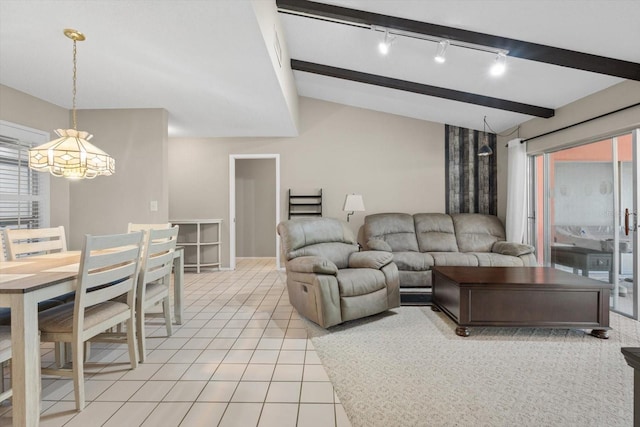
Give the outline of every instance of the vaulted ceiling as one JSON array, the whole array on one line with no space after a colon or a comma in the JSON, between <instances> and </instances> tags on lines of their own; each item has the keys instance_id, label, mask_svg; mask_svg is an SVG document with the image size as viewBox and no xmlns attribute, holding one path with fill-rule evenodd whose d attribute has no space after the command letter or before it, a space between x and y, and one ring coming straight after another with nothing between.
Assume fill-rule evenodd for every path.
<instances>
[{"instance_id":1,"label":"vaulted ceiling","mask_svg":"<svg viewBox=\"0 0 640 427\"><path fill-rule=\"evenodd\" d=\"M290 56L298 95L425 120L482 129L484 115L492 129L499 132L537 116L548 117L564 105L627 79L640 80L640 25L640 0L555 1L551 0L478 1L464 0L353 0L313 2L297 0L278 0L278 41ZM165 108L169 112L170 136L293 136L297 132L278 67L272 60L275 43L256 6L270 0L162 1L23 1L3 0L0 4L0 83L66 108L71 108L71 42L62 35L62 28L76 28L88 36L78 47L78 108ZM505 74L496 78L487 72L498 50L508 51ZM433 61L439 40L450 40L445 64ZM377 47L387 29L394 38L388 55L381 55Z\"/></svg>"}]
</instances>

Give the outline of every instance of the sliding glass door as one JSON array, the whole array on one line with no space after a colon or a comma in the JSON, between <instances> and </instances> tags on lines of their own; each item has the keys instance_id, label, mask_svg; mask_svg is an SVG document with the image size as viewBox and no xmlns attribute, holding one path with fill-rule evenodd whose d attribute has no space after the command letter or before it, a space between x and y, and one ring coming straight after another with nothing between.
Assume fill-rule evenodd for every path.
<instances>
[{"instance_id":1,"label":"sliding glass door","mask_svg":"<svg viewBox=\"0 0 640 427\"><path fill-rule=\"evenodd\" d=\"M591 143L547 153L531 158L532 192L530 218L535 219L529 232L537 246L539 263L609 283L614 285L610 303L613 310L634 318L638 319L638 237L637 218L639 193L638 162L638 135L640 131L635 131Z\"/></svg>"}]
</instances>

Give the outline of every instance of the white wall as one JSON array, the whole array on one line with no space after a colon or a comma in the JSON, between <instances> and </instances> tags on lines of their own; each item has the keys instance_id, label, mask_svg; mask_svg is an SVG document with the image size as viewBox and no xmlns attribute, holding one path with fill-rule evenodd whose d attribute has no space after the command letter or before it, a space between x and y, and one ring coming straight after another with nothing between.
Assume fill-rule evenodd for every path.
<instances>
[{"instance_id":1,"label":"white wall","mask_svg":"<svg viewBox=\"0 0 640 427\"><path fill-rule=\"evenodd\" d=\"M346 193L363 194L366 211L354 214L349 224L356 234L366 215L379 212L445 212L444 141L444 125L300 97L300 136L293 138L228 138L170 139L169 144L169 170L170 218L222 218L223 266L229 266L229 196L228 161L230 154L281 154L281 220L287 218L287 190L323 188L323 209L325 216L347 219L342 207Z\"/></svg>"}]
</instances>

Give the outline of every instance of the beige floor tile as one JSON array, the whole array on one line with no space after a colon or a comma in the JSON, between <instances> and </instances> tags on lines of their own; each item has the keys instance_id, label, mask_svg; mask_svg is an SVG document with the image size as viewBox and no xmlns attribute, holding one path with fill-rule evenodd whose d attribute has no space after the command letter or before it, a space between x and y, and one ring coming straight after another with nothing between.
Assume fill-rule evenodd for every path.
<instances>
[{"instance_id":1,"label":"beige floor tile","mask_svg":"<svg viewBox=\"0 0 640 427\"><path fill-rule=\"evenodd\" d=\"M160 402L163 398L175 384L175 381L151 381L146 383L129 399L132 401Z\"/></svg>"},{"instance_id":2,"label":"beige floor tile","mask_svg":"<svg viewBox=\"0 0 640 427\"><path fill-rule=\"evenodd\" d=\"M216 363L199 363L197 364L192 364L187 370L182 377L181 380L185 380L189 381L196 380L202 380L209 381L220 364Z\"/></svg>"},{"instance_id":3,"label":"beige floor tile","mask_svg":"<svg viewBox=\"0 0 640 427\"><path fill-rule=\"evenodd\" d=\"M190 364L176 363L169 363L162 365L162 368L157 371L150 379L151 381L166 380L171 380L175 381L180 379L191 365Z\"/></svg>"},{"instance_id":4,"label":"beige floor tile","mask_svg":"<svg viewBox=\"0 0 640 427\"><path fill-rule=\"evenodd\" d=\"M228 350L232 348L236 341L236 338L230 338L218 337L214 339L213 339L207 348L207 349L211 349Z\"/></svg>"},{"instance_id":5,"label":"beige floor tile","mask_svg":"<svg viewBox=\"0 0 640 427\"><path fill-rule=\"evenodd\" d=\"M255 426L257 425L262 407L262 403L229 403L229 404L218 427L242 427Z\"/></svg>"},{"instance_id":6,"label":"beige floor tile","mask_svg":"<svg viewBox=\"0 0 640 427\"><path fill-rule=\"evenodd\" d=\"M304 365L297 364L277 364L273 374L272 381L295 381L299 382L302 381Z\"/></svg>"},{"instance_id":7,"label":"beige floor tile","mask_svg":"<svg viewBox=\"0 0 640 427\"><path fill-rule=\"evenodd\" d=\"M252 357L255 350L234 350L229 350L222 363L238 363L247 364Z\"/></svg>"},{"instance_id":8,"label":"beige floor tile","mask_svg":"<svg viewBox=\"0 0 640 427\"><path fill-rule=\"evenodd\" d=\"M251 363L258 363L275 364L278 360L280 352L279 350L255 350L250 360Z\"/></svg>"},{"instance_id":9,"label":"beige floor tile","mask_svg":"<svg viewBox=\"0 0 640 427\"><path fill-rule=\"evenodd\" d=\"M258 427L296 427L298 412L298 404L292 403L293 404L281 403L265 403L263 407L259 422Z\"/></svg>"},{"instance_id":10,"label":"beige floor tile","mask_svg":"<svg viewBox=\"0 0 640 427\"><path fill-rule=\"evenodd\" d=\"M151 413L158 404L155 402L126 402L102 427L127 427L140 426Z\"/></svg>"},{"instance_id":11,"label":"beige floor tile","mask_svg":"<svg viewBox=\"0 0 640 427\"><path fill-rule=\"evenodd\" d=\"M144 427L179 426L181 422L190 408L192 403L182 402L160 402L154 409L147 419L142 425Z\"/></svg>"},{"instance_id":12,"label":"beige floor tile","mask_svg":"<svg viewBox=\"0 0 640 427\"><path fill-rule=\"evenodd\" d=\"M301 384L300 382L270 382L269 389L265 401L265 402L278 403L298 403L300 398Z\"/></svg>"},{"instance_id":13,"label":"beige floor tile","mask_svg":"<svg viewBox=\"0 0 640 427\"><path fill-rule=\"evenodd\" d=\"M194 334L194 338L215 338L219 332L221 328L204 328L200 329L195 331L198 331Z\"/></svg>"},{"instance_id":14,"label":"beige floor tile","mask_svg":"<svg viewBox=\"0 0 640 427\"><path fill-rule=\"evenodd\" d=\"M168 363L186 363L190 364L195 362L200 356L204 350L180 349L168 360Z\"/></svg>"},{"instance_id":15,"label":"beige floor tile","mask_svg":"<svg viewBox=\"0 0 640 427\"><path fill-rule=\"evenodd\" d=\"M330 381L326 372L322 365L304 365L303 381Z\"/></svg>"},{"instance_id":16,"label":"beige floor tile","mask_svg":"<svg viewBox=\"0 0 640 427\"><path fill-rule=\"evenodd\" d=\"M303 338L285 338L283 342L283 344L281 350L306 350L307 344L307 340Z\"/></svg>"},{"instance_id":17,"label":"beige floor tile","mask_svg":"<svg viewBox=\"0 0 640 427\"><path fill-rule=\"evenodd\" d=\"M329 382L303 382L300 401L302 403L334 403L334 390L332 384Z\"/></svg>"},{"instance_id":18,"label":"beige floor tile","mask_svg":"<svg viewBox=\"0 0 640 427\"><path fill-rule=\"evenodd\" d=\"M227 407L228 403L212 403L196 402L189 410L185 417L180 425L182 427L206 427L217 426L223 415Z\"/></svg>"},{"instance_id":19,"label":"beige floor tile","mask_svg":"<svg viewBox=\"0 0 640 427\"><path fill-rule=\"evenodd\" d=\"M305 356L306 351L300 350L282 350L279 357L278 362L280 364L304 364Z\"/></svg>"},{"instance_id":20,"label":"beige floor tile","mask_svg":"<svg viewBox=\"0 0 640 427\"><path fill-rule=\"evenodd\" d=\"M149 380L164 364L159 364L149 363L145 362L138 365L136 369L128 371L121 379L126 381L133 380Z\"/></svg>"},{"instance_id":21,"label":"beige floor tile","mask_svg":"<svg viewBox=\"0 0 640 427\"><path fill-rule=\"evenodd\" d=\"M305 362L303 362L307 365L308 363L309 365L316 364L322 364L321 360L320 359L315 350L311 350L313 351L307 351L305 357Z\"/></svg>"},{"instance_id":22,"label":"beige floor tile","mask_svg":"<svg viewBox=\"0 0 640 427\"><path fill-rule=\"evenodd\" d=\"M239 383L230 402L264 402L267 392L269 386L269 382L258 382L244 381Z\"/></svg>"},{"instance_id":23,"label":"beige floor tile","mask_svg":"<svg viewBox=\"0 0 640 427\"><path fill-rule=\"evenodd\" d=\"M165 363L175 354L177 350L169 350L157 349L152 351L148 352L146 359L145 358L145 363Z\"/></svg>"},{"instance_id":24,"label":"beige floor tile","mask_svg":"<svg viewBox=\"0 0 640 427\"><path fill-rule=\"evenodd\" d=\"M211 380L220 381L240 380L246 368L247 364L220 364L218 368L214 374Z\"/></svg>"},{"instance_id":25,"label":"beige floor tile","mask_svg":"<svg viewBox=\"0 0 640 427\"><path fill-rule=\"evenodd\" d=\"M259 340L259 338L242 338L242 337L237 339L231 348L234 349L256 350Z\"/></svg>"},{"instance_id":26,"label":"beige floor tile","mask_svg":"<svg viewBox=\"0 0 640 427\"><path fill-rule=\"evenodd\" d=\"M207 348L210 344L212 340L212 338L191 338L185 344L182 348L185 349L198 349L202 350Z\"/></svg>"},{"instance_id":27,"label":"beige floor tile","mask_svg":"<svg viewBox=\"0 0 640 427\"><path fill-rule=\"evenodd\" d=\"M189 339L187 338L182 338L170 337L157 347L157 349L180 349L187 343Z\"/></svg>"},{"instance_id":28,"label":"beige floor tile","mask_svg":"<svg viewBox=\"0 0 640 427\"><path fill-rule=\"evenodd\" d=\"M144 381L118 381L110 387L97 397L96 401L102 401L125 402L129 400L144 384Z\"/></svg>"},{"instance_id":29,"label":"beige floor tile","mask_svg":"<svg viewBox=\"0 0 640 427\"><path fill-rule=\"evenodd\" d=\"M263 350L280 350L283 342L283 338L262 338L259 343L257 348Z\"/></svg>"},{"instance_id":30,"label":"beige floor tile","mask_svg":"<svg viewBox=\"0 0 640 427\"><path fill-rule=\"evenodd\" d=\"M239 382L237 381L209 381L202 391L196 401L207 402L230 402L232 396Z\"/></svg>"},{"instance_id":31,"label":"beige floor tile","mask_svg":"<svg viewBox=\"0 0 640 427\"><path fill-rule=\"evenodd\" d=\"M213 350L203 350L195 361L194 363L221 363L225 356L228 350L211 349Z\"/></svg>"},{"instance_id":32,"label":"beige floor tile","mask_svg":"<svg viewBox=\"0 0 640 427\"><path fill-rule=\"evenodd\" d=\"M63 399L67 395L74 390L73 381L70 379L64 378L66 379L58 379L51 383L46 387L42 389L42 400L53 400L57 401Z\"/></svg>"},{"instance_id":33,"label":"beige floor tile","mask_svg":"<svg viewBox=\"0 0 640 427\"><path fill-rule=\"evenodd\" d=\"M171 401L176 402L180 401L185 402L195 402L201 392L207 384L207 381L183 381L181 382L177 382L162 400L165 401Z\"/></svg>"},{"instance_id":34,"label":"beige floor tile","mask_svg":"<svg viewBox=\"0 0 640 427\"><path fill-rule=\"evenodd\" d=\"M301 403L299 407L298 420L297 427L335 427L335 405L331 404L309 404Z\"/></svg>"},{"instance_id":35,"label":"beige floor tile","mask_svg":"<svg viewBox=\"0 0 640 427\"><path fill-rule=\"evenodd\" d=\"M62 426L78 414L74 402L58 402L42 413L40 417L40 427L55 427Z\"/></svg>"},{"instance_id":36,"label":"beige floor tile","mask_svg":"<svg viewBox=\"0 0 640 427\"><path fill-rule=\"evenodd\" d=\"M91 402L86 406L82 412L80 412L68 422L65 426L72 427L86 427L91 425L95 426L99 426L103 424L117 412L124 403L119 402Z\"/></svg>"},{"instance_id":37,"label":"beige floor tile","mask_svg":"<svg viewBox=\"0 0 640 427\"><path fill-rule=\"evenodd\" d=\"M247 365L242 377L242 381L270 381L273 375L275 366L274 364L255 364L251 363Z\"/></svg>"}]
</instances>

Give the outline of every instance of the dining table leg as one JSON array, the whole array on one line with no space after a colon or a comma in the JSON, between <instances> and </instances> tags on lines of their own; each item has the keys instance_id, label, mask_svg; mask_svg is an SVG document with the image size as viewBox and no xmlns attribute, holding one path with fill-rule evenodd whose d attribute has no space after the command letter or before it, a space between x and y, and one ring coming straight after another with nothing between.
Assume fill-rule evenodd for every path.
<instances>
[{"instance_id":1,"label":"dining table leg","mask_svg":"<svg viewBox=\"0 0 640 427\"><path fill-rule=\"evenodd\" d=\"M176 248L176 254L173 259L174 275L174 311L176 324L181 325L183 321L184 307L183 309L184 295L184 248Z\"/></svg>"},{"instance_id":2,"label":"dining table leg","mask_svg":"<svg viewBox=\"0 0 640 427\"><path fill-rule=\"evenodd\" d=\"M13 396L12 401L13 427L31 427L38 426L39 422L41 402L40 347L38 324L37 298L34 291L20 294L12 294L11 299L12 375L12 382Z\"/></svg>"}]
</instances>

